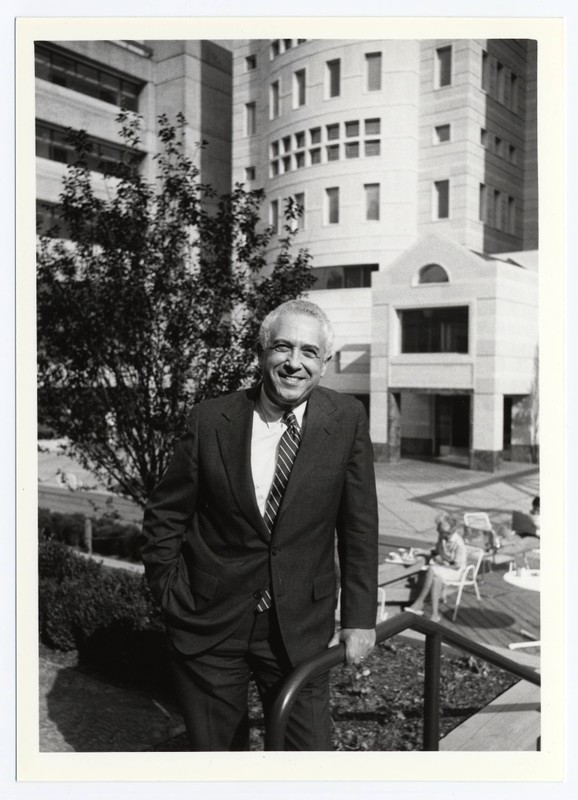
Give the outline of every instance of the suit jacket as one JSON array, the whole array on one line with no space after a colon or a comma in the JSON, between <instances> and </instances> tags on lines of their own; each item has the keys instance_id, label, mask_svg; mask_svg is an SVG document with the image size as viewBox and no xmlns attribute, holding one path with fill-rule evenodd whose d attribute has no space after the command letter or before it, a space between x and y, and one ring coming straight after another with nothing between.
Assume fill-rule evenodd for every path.
<instances>
[{"instance_id":1,"label":"suit jacket","mask_svg":"<svg viewBox=\"0 0 578 800\"><path fill-rule=\"evenodd\" d=\"M324 649L333 634L336 591L335 536L337 532L342 591L341 620L343 627L374 628L376 611L378 526L373 457L365 409L355 398L317 387L309 398L301 443L271 537L256 502L250 463L252 423L257 388L201 402L192 409L186 433L178 443L167 470L148 501L144 517L142 557L151 588L162 607L171 639L180 652L192 654L210 648L233 632L243 616L256 607L259 591L271 586L283 641L293 665Z\"/></svg>"}]
</instances>

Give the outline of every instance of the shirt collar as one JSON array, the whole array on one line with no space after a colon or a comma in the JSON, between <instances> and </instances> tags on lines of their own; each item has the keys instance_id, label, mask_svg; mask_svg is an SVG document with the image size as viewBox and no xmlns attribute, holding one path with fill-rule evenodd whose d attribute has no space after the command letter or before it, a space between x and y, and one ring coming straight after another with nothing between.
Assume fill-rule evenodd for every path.
<instances>
[{"instance_id":1,"label":"shirt collar","mask_svg":"<svg viewBox=\"0 0 578 800\"><path fill-rule=\"evenodd\" d=\"M264 421L268 423L279 421L283 416L285 411L277 406L270 400L265 391L263 385L261 385L257 408ZM303 419L307 404L307 400L292 409L300 428L303 428Z\"/></svg>"}]
</instances>

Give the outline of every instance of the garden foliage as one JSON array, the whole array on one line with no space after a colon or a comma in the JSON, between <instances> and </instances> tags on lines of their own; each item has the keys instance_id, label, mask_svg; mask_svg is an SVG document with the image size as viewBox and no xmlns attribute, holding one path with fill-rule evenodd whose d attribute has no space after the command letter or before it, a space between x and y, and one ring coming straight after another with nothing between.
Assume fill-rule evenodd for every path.
<instances>
[{"instance_id":1,"label":"garden foliage","mask_svg":"<svg viewBox=\"0 0 578 800\"><path fill-rule=\"evenodd\" d=\"M242 388L255 380L257 373L256 346L259 322L270 309L308 289L313 282L307 251L291 252L300 208L290 199L279 232L261 222L264 192L247 190L239 183L228 196L216 197L210 186L201 183L186 140L186 121L181 114L173 126L165 116L159 117L155 180L144 178L140 141L142 121L138 116L122 112L118 119L127 154L126 162L104 177L89 169L90 142L85 132L71 133L78 160L67 168L59 206L60 226L39 239L37 285L39 404L42 426L69 440L69 453L111 490L143 504L164 471L177 436L183 432L188 410L197 401Z\"/></svg>"}]
</instances>

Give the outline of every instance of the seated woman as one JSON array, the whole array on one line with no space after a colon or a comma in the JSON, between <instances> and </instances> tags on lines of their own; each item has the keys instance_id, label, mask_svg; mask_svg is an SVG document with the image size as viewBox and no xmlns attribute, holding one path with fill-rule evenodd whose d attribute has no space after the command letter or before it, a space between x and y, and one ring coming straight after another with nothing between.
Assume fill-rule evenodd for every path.
<instances>
[{"instance_id":1,"label":"seated woman","mask_svg":"<svg viewBox=\"0 0 578 800\"><path fill-rule=\"evenodd\" d=\"M524 566L524 554L540 548L540 496L533 498L530 513L534 530L530 531L523 530L513 531L501 540L496 550L501 555L510 555L515 557L514 559L516 566Z\"/></svg>"},{"instance_id":2,"label":"seated woman","mask_svg":"<svg viewBox=\"0 0 578 800\"><path fill-rule=\"evenodd\" d=\"M432 621L440 621L439 602L445 581L459 579L461 572L465 569L467 557L466 546L458 530L461 524L459 518L443 512L436 518L436 524L438 535L438 541L435 549L431 552L432 558L429 564L422 589L413 604L404 610L423 615L424 600L431 594L432 613L431 617Z\"/></svg>"}]
</instances>

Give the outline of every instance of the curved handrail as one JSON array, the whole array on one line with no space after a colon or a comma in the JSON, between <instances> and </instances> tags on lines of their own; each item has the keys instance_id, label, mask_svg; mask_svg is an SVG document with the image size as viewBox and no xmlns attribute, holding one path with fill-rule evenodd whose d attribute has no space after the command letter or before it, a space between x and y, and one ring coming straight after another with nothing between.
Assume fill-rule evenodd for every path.
<instances>
[{"instance_id":1,"label":"curved handrail","mask_svg":"<svg viewBox=\"0 0 578 800\"><path fill-rule=\"evenodd\" d=\"M424 719L424 750L439 750L439 690L441 659L441 644L445 641L463 650L536 685L540 685L541 679L539 673L510 659L439 624L404 611L390 620L379 623L376 628L376 644L409 629L425 634ZM345 662L345 645L341 642L299 665L286 679L273 706L266 732L265 750L284 750L286 730L290 712L298 694L308 681Z\"/></svg>"}]
</instances>

